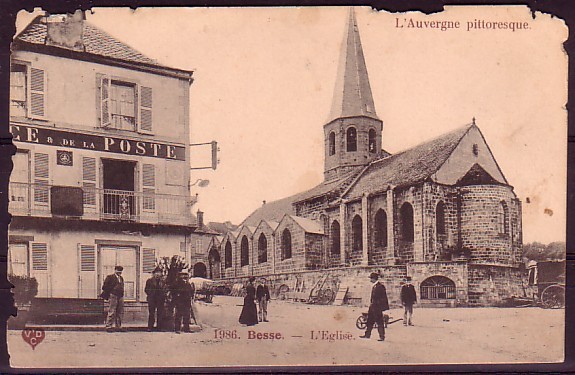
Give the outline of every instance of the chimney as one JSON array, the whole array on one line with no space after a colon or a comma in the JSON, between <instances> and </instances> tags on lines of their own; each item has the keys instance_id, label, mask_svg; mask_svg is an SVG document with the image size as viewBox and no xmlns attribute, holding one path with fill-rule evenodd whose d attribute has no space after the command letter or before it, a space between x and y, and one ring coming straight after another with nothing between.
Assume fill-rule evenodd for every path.
<instances>
[{"instance_id":1,"label":"chimney","mask_svg":"<svg viewBox=\"0 0 575 375\"><path fill-rule=\"evenodd\" d=\"M51 15L47 17L47 32L46 45L55 46L80 51L84 51L83 36L83 25L85 17L83 10L77 10L74 14L58 15Z\"/></svg>"},{"instance_id":2,"label":"chimney","mask_svg":"<svg viewBox=\"0 0 575 375\"><path fill-rule=\"evenodd\" d=\"M197 212L197 218L198 228L203 228L204 226L204 216L203 218L204 212L200 211L199 209Z\"/></svg>"},{"instance_id":3,"label":"chimney","mask_svg":"<svg viewBox=\"0 0 575 375\"><path fill-rule=\"evenodd\" d=\"M266 200L263 200L262 203L262 205L265 205L266 204Z\"/></svg>"}]
</instances>

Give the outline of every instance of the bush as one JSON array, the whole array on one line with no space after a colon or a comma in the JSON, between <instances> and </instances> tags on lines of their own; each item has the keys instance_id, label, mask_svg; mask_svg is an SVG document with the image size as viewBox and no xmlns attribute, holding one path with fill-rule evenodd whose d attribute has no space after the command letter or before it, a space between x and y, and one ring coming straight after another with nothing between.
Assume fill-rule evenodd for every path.
<instances>
[{"instance_id":1,"label":"bush","mask_svg":"<svg viewBox=\"0 0 575 375\"><path fill-rule=\"evenodd\" d=\"M13 290L14 296L14 300L16 304L21 305L30 304L36 296L38 292L38 282L34 277L13 275L9 275L8 277L10 281L14 286Z\"/></svg>"}]
</instances>

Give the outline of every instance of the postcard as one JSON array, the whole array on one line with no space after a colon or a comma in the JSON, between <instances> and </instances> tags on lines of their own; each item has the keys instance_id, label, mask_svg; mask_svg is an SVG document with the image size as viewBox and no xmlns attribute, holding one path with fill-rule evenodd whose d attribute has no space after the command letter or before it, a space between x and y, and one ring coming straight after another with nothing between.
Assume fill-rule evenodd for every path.
<instances>
[{"instance_id":1,"label":"postcard","mask_svg":"<svg viewBox=\"0 0 575 375\"><path fill-rule=\"evenodd\" d=\"M363 7L165 8L97 8L65 14L21 11L12 45L10 76L10 129L16 149L9 190L9 269L18 315L9 320L8 343L12 367L21 368L301 366L560 363L564 360L567 119L567 56L562 47L569 33L563 20L519 6L450 6L437 13L391 13Z\"/></svg>"}]
</instances>

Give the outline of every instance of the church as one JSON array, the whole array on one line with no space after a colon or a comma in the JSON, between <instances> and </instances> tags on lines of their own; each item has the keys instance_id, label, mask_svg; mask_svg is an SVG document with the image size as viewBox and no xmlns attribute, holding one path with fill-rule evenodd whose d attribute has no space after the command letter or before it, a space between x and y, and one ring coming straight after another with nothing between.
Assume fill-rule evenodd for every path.
<instances>
[{"instance_id":1,"label":"church","mask_svg":"<svg viewBox=\"0 0 575 375\"><path fill-rule=\"evenodd\" d=\"M324 181L314 188L286 198L264 204L249 215L238 228L225 234L220 245L222 280L242 283L248 276L265 277L278 297L324 293L332 300L335 296L351 304L366 305L367 275L373 272L380 272L392 304L398 305L400 282L406 276L412 277L422 306L498 306L507 298L522 295L522 233L521 204L494 157L485 138L475 120L437 138L396 154L391 154L382 149L383 120L378 117L372 94L355 14L351 10L343 42L332 106L328 121L324 126Z\"/></svg>"}]
</instances>

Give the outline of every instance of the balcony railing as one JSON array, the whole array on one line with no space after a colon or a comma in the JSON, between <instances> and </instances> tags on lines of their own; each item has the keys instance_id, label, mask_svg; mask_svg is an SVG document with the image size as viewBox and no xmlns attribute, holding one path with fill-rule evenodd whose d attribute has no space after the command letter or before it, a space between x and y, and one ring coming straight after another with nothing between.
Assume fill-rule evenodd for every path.
<instances>
[{"instance_id":1,"label":"balcony railing","mask_svg":"<svg viewBox=\"0 0 575 375\"><path fill-rule=\"evenodd\" d=\"M153 192L140 192L106 189L100 189L92 187L83 187L83 201L78 203L83 206L83 219L125 221L160 224L193 225L191 211L191 207L196 201L195 197L164 194L160 194ZM16 216L38 216L49 217L53 216L51 201L52 197L51 190L52 186L45 184L20 183L12 182L9 189L9 212Z\"/></svg>"}]
</instances>

